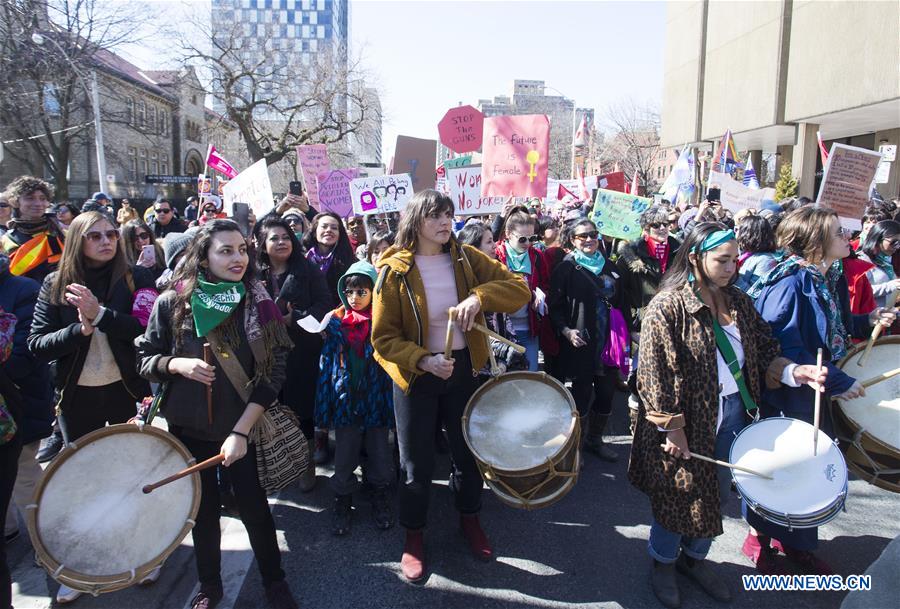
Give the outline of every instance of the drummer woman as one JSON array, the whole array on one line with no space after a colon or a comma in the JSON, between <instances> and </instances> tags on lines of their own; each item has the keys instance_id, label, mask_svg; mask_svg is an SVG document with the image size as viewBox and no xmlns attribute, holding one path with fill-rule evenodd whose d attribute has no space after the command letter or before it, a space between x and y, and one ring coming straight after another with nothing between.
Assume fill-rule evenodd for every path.
<instances>
[{"instance_id":1,"label":"drummer woman","mask_svg":"<svg viewBox=\"0 0 900 609\"><path fill-rule=\"evenodd\" d=\"M205 223L190 245L172 283L175 287L161 295L155 306L145 334L136 340L140 374L151 381L169 384L162 408L172 433L182 441L198 462L223 453L242 521L247 530L269 602L275 609L296 609L296 603L286 583L273 520L265 494L258 481L255 447L249 440L250 432L263 410L274 402L285 376L285 364L291 344L278 309L258 280L243 236L235 221L218 219ZM192 609L212 609L223 595L220 567L220 501L215 467L201 471L201 502L192 533L201 592L192 600ZM234 358L251 381L249 402L242 399L218 361ZM203 361L204 341L213 346L215 365ZM209 386L215 399L210 413L206 391Z\"/></svg>"},{"instance_id":2,"label":"drummer woman","mask_svg":"<svg viewBox=\"0 0 900 609\"><path fill-rule=\"evenodd\" d=\"M680 599L675 570L696 581L712 597L723 602L731 597L727 587L705 560L714 536L722 534L721 505L729 490L729 471L691 457L692 452L725 460L734 434L748 424L759 400L763 383L773 386L780 382L798 384L818 380L815 366L797 366L779 356L779 345L748 297L734 286L739 252L734 233L719 223L700 223L682 245L661 284L660 293L649 302L642 324L637 384L641 413L635 432L629 469L629 481L650 498L653 515L648 550L653 560L651 587L665 607L678 607ZM721 342L739 375L735 377L718 347Z\"/></svg>"},{"instance_id":3,"label":"drummer woman","mask_svg":"<svg viewBox=\"0 0 900 609\"><path fill-rule=\"evenodd\" d=\"M372 338L377 359L394 381L394 404L402 474L399 491L399 521L407 530L401 566L404 577L413 582L425 577L423 529L426 525L429 496L435 459L435 426L439 416L447 432L454 469L450 484L461 519L462 531L476 557L489 560L494 554L478 520L482 482L476 463L462 436L461 417L477 382L474 374L484 366L489 355L486 338L472 329L475 323L484 324L483 310L512 313L530 302L530 291L524 281L474 247L459 244L452 232L454 205L451 199L431 189L414 194L400 220L395 245L384 252L378 262L380 277L374 294ZM452 332L452 357L444 358L449 308L456 308L456 323Z\"/></svg>"},{"instance_id":4,"label":"drummer woman","mask_svg":"<svg viewBox=\"0 0 900 609\"><path fill-rule=\"evenodd\" d=\"M780 342L785 356L803 364L816 364L818 349L822 348L828 373L825 391L836 399L850 399L865 395L865 391L858 381L836 366L836 362L846 354L850 336L867 338L876 322L889 327L895 317L894 312L879 307L867 315L851 315L847 284L839 262L850 254L847 231L841 227L836 212L820 207L806 206L789 213L779 224L776 234L779 248L788 256L761 280L751 295L756 297L756 307ZM771 566L770 538L776 538L789 560L806 574L832 574L831 567L811 552L817 548L817 528L787 530L766 521L743 506L747 520L753 528L745 541L742 551L755 562L759 570L764 571ZM781 387L765 393L761 411L763 417L783 415L813 423L814 393L810 389ZM833 436L826 410L822 414L822 431Z\"/></svg>"}]
</instances>

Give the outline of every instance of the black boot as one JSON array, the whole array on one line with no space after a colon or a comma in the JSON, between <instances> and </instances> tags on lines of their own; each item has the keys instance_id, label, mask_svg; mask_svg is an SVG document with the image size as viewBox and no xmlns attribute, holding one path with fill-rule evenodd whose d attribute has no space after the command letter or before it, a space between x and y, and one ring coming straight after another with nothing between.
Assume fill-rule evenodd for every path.
<instances>
[{"instance_id":1,"label":"black boot","mask_svg":"<svg viewBox=\"0 0 900 609\"><path fill-rule=\"evenodd\" d=\"M332 516L332 531L335 536L342 536L348 534L351 528L352 495L335 495L334 506Z\"/></svg>"},{"instance_id":2,"label":"black boot","mask_svg":"<svg viewBox=\"0 0 900 609\"><path fill-rule=\"evenodd\" d=\"M676 568L674 563L660 563L654 559L651 575L651 586L654 593L661 604L670 609L677 609L681 604L680 592L676 580Z\"/></svg>"},{"instance_id":3,"label":"black boot","mask_svg":"<svg viewBox=\"0 0 900 609\"><path fill-rule=\"evenodd\" d=\"M603 435L609 416L610 415L600 415L592 412L589 418L589 425L585 445L585 449L599 457L602 460L609 462L618 462L618 455L611 447L604 442Z\"/></svg>"},{"instance_id":4,"label":"black boot","mask_svg":"<svg viewBox=\"0 0 900 609\"><path fill-rule=\"evenodd\" d=\"M374 487L371 497L373 518L376 528L386 530L394 526L393 498L388 487Z\"/></svg>"}]
</instances>

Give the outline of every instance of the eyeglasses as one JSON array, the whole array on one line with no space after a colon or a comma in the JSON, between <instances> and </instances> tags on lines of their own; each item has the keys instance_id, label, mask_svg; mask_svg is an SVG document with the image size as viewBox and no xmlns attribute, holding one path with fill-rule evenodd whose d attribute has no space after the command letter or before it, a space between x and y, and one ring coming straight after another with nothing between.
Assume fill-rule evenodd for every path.
<instances>
[{"instance_id":1,"label":"eyeglasses","mask_svg":"<svg viewBox=\"0 0 900 609\"><path fill-rule=\"evenodd\" d=\"M151 236L149 233L145 232L141 232L136 235L137 239L142 240L150 240Z\"/></svg>"},{"instance_id":2,"label":"eyeglasses","mask_svg":"<svg viewBox=\"0 0 900 609\"><path fill-rule=\"evenodd\" d=\"M211 207L209 208L205 208L203 209L203 213L216 213L216 209Z\"/></svg>"},{"instance_id":3,"label":"eyeglasses","mask_svg":"<svg viewBox=\"0 0 900 609\"><path fill-rule=\"evenodd\" d=\"M599 237L599 231L588 231L590 232L581 233L573 235L573 239L582 240L586 240L590 239L593 240Z\"/></svg>"},{"instance_id":4,"label":"eyeglasses","mask_svg":"<svg viewBox=\"0 0 900 609\"><path fill-rule=\"evenodd\" d=\"M118 241L119 233L117 230L110 230L106 231L92 231L85 233L84 237L88 240L94 243L100 243L104 237L108 240L112 242Z\"/></svg>"},{"instance_id":5,"label":"eyeglasses","mask_svg":"<svg viewBox=\"0 0 900 609\"><path fill-rule=\"evenodd\" d=\"M160 214L164 214L171 213L171 208L154 208L155 213Z\"/></svg>"},{"instance_id":6,"label":"eyeglasses","mask_svg":"<svg viewBox=\"0 0 900 609\"><path fill-rule=\"evenodd\" d=\"M290 216L286 218L286 222L290 225L302 225L302 221L299 217L295 216Z\"/></svg>"},{"instance_id":7,"label":"eyeglasses","mask_svg":"<svg viewBox=\"0 0 900 609\"><path fill-rule=\"evenodd\" d=\"M519 245L523 245L529 242L534 243L540 240L542 238L537 235L532 235L527 237L525 236L517 236L519 237L511 236L510 241L516 241Z\"/></svg>"},{"instance_id":8,"label":"eyeglasses","mask_svg":"<svg viewBox=\"0 0 900 609\"><path fill-rule=\"evenodd\" d=\"M653 223L646 225L649 227L647 228L656 229L668 228L668 223L662 222L655 222L657 223Z\"/></svg>"},{"instance_id":9,"label":"eyeglasses","mask_svg":"<svg viewBox=\"0 0 900 609\"><path fill-rule=\"evenodd\" d=\"M355 295L361 298L364 298L369 295L369 289L345 289L343 292L344 295L349 298Z\"/></svg>"}]
</instances>

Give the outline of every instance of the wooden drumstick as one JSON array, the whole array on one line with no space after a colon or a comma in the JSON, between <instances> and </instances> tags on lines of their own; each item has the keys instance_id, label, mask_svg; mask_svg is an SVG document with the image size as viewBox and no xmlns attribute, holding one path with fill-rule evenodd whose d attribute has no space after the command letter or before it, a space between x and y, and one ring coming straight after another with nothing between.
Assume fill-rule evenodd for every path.
<instances>
[{"instance_id":1,"label":"wooden drumstick","mask_svg":"<svg viewBox=\"0 0 900 609\"><path fill-rule=\"evenodd\" d=\"M448 311L448 322L447 326L445 347L444 356L447 360L451 359L452 352L454 324L455 323L456 309L451 307Z\"/></svg>"},{"instance_id":2,"label":"wooden drumstick","mask_svg":"<svg viewBox=\"0 0 900 609\"><path fill-rule=\"evenodd\" d=\"M813 455L817 456L817 445L820 422L821 396L822 392L820 390L816 390L814 404L814 438ZM823 356L823 349L819 348L817 352L817 370L818 374L822 374Z\"/></svg>"},{"instance_id":3,"label":"wooden drumstick","mask_svg":"<svg viewBox=\"0 0 900 609\"><path fill-rule=\"evenodd\" d=\"M891 370L874 377L868 379L860 383L862 386L867 388L873 385L882 381L887 380L899 374L900 374L900 367Z\"/></svg>"},{"instance_id":4,"label":"wooden drumstick","mask_svg":"<svg viewBox=\"0 0 900 609\"><path fill-rule=\"evenodd\" d=\"M225 461L225 454L219 454L193 466L186 468L175 474L157 482L146 485L141 489L144 494L148 494L160 487L197 472L217 465Z\"/></svg>"},{"instance_id":5,"label":"wooden drumstick","mask_svg":"<svg viewBox=\"0 0 900 609\"><path fill-rule=\"evenodd\" d=\"M507 339L499 334L491 330L482 324L476 322L473 327L477 330L507 345L520 354L525 354L526 350L525 347Z\"/></svg>"},{"instance_id":6,"label":"wooden drumstick","mask_svg":"<svg viewBox=\"0 0 900 609\"><path fill-rule=\"evenodd\" d=\"M697 459L733 469L747 473L770 480L774 479L770 476L766 475L751 469L701 455L691 452L691 457Z\"/></svg>"},{"instance_id":7,"label":"wooden drumstick","mask_svg":"<svg viewBox=\"0 0 900 609\"><path fill-rule=\"evenodd\" d=\"M884 326L880 323L876 322L871 335L866 345L864 352L857 361L857 365L861 367L864 366L873 348L876 341L880 335L884 328ZM898 291L894 290L887 298L885 308L889 310L894 309L898 295Z\"/></svg>"},{"instance_id":8,"label":"wooden drumstick","mask_svg":"<svg viewBox=\"0 0 900 609\"><path fill-rule=\"evenodd\" d=\"M213 423L212 406L212 386L211 384L207 386L206 394L207 398L208 423L211 427ZM209 343L203 343L203 359L206 364L211 364L212 357L211 348Z\"/></svg>"}]
</instances>

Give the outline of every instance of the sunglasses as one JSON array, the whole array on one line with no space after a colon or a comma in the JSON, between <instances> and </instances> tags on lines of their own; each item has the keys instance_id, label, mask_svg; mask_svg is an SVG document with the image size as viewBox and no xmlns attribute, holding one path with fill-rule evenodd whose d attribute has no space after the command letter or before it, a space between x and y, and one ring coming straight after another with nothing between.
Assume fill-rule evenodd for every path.
<instances>
[{"instance_id":1,"label":"sunglasses","mask_svg":"<svg viewBox=\"0 0 900 609\"><path fill-rule=\"evenodd\" d=\"M118 241L119 233L117 230L109 230L107 231L92 231L85 233L84 237L88 240L94 243L99 243L104 237L108 240L112 242Z\"/></svg>"},{"instance_id":2,"label":"sunglasses","mask_svg":"<svg viewBox=\"0 0 900 609\"><path fill-rule=\"evenodd\" d=\"M11 206L10 204L3 202L5 203L0 203L0 209L10 208Z\"/></svg>"},{"instance_id":3,"label":"sunglasses","mask_svg":"<svg viewBox=\"0 0 900 609\"><path fill-rule=\"evenodd\" d=\"M655 229L668 228L669 224L665 222L658 222L656 223L652 223L647 225L649 229L650 228Z\"/></svg>"},{"instance_id":4,"label":"sunglasses","mask_svg":"<svg viewBox=\"0 0 900 609\"><path fill-rule=\"evenodd\" d=\"M344 295L349 298L355 295L361 298L365 298L369 293L369 289L345 289L343 292Z\"/></svg>"},{"instance_id":5,"label":"sunglasses","mask_svg":"<svg viewBox=\"0 0 900 609\"><path fill-rule=\"evenodd\" d=\"M534 243L540 240L542 238L537 235L533 235L528 237L520 236L514 239L510 239L510 241L515 240L519 245L523 245L529 242Z\"/></svg>"},{"instance_id":6,"label":"sunglasses","mask_svg":"<svg viewBox=\"0 0 900 609\"><path fill-rule=\"evenodd\" d=\"M138 240L150 240L151 236L149 233L145 232L141 232L136 235Z\"/></svg>"},{"instance_id":7,"label":"sunglasses","mask_svg":"<svg viewBox=\"0 0 900 609\"><path fill-rule=\"evenodd\" d=\"M900 239L887 239L887 238L884 240L888 242L890 247L895 248L900 247Z\"/></svg>"},{"instance_id":8,"label":"sunglasses","mask_svg":"<svg viewBox=\"0 0 900 609\"><path fill-rule=\"evenodd\" d=\"M209 208L205 208L203 209L203 213L216 213L216 209L211 207Z\"/></svg>"},{"instance_id":9,"label":"sunglasses","mask_svg":"<svg viewBox=\"0 0 900 609\"><path fill-rule=\"evenodd\" d=\"M596 239L600 236L598 231L588 231L590 232L579 233L574 235L573 238L579 240Z\"/></svg>"},{"instance_id":10,"label":"sunglasses","mask_svg":"<svg viewBox=\"0 0 900 609\"><path fill-rule=\"evenodd\" d=\"M171 208L154 208L155 213L160 214L164 214L171 213Z\"/></svg>"}]
</instances>

